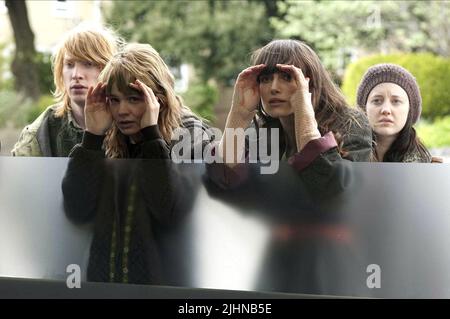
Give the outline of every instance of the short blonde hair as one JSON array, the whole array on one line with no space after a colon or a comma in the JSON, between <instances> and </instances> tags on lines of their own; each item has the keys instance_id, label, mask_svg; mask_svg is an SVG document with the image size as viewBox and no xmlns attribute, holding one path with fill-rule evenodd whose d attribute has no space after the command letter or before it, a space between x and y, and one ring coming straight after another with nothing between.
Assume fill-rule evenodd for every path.
<instances>
[{"instance_id":1,"label":"short blonde hair","mask_svg":"<svg viewBox=\"0 0 450 319\"><path fill-rule=\"evenodd\" d=\"M121 38L119 38L113 30L102 25L86 23L82 23L67 33L65 37L60 42L55 53L52 57L52 64L55 88L53 95L55 99L60 105L55 112L55 116L61 117L71 110L71 105L68 93L64 85L63 74L64 58L67 53L80 60L86 60L94 62L101 70L117 51L124 42Z\"/></svg>"},{"instance_id":2,"label":"short blonde hair","mask_svg":"<svg viewBox=\"0 0 450 319\"><path fill-rule=\"evenodd\" d=\"M154 48L148 44L133 43L129 44L113 57L100 74L99 81L106 82L106 93L110 94L114 83L120 92L127 94L131 89L128 84L133 82L137 79L146 84L154 93L160 103L160 114L158 120L158 127L165 141L170 144L174 129L180 126L181 122L181 118L183 114L192 114L189 108L183 105L182 99L175 94L174 87L175 80L169 68ZM128 157L125 137L114 124L107 134L105 141L105 149L107 157L114 157L119 158Z\"/></svg>"}]
</instances>

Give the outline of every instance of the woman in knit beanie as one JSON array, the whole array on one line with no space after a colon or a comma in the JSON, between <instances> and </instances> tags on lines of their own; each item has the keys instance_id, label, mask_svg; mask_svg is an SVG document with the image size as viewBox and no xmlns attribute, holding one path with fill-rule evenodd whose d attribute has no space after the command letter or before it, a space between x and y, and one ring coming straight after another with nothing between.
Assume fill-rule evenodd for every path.
<instances>
[{"instance_id":1,"label":"woman in knit beanie","mask_svg":"<svg viewBox=\"0 0 450 319\"><path fill-rule=\"evenodd\" d=\"M357 93L357 105L366 111L371 126L373 130L374 156L374 161L389 162L431 162L432 156L419 139L413 126L421 116L422 102L418 85L413 75L402 67L394 64L379 64L371 67L366 71L359 85Z\"/></svg>"}]
</instances>

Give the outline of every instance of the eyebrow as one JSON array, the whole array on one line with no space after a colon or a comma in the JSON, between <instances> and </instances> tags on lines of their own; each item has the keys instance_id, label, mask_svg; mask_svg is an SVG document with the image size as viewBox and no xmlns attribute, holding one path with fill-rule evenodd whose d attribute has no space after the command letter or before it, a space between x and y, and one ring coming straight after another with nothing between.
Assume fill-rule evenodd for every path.
<instances>
[{"instance_id":1,"label":"eyebrow","mask_svg":"<svg viewBox=\"0 0 450 319\"><path fill-rule=\"evenodd\" d=\"M379 98L379 97L383 98L386 97L382 94L376 94L370 97L373 98L377 98L375 97ZM393 95L390 96L392 97L402 99L405 97L401 97L403 96L393 94Z\"/></svg>"},{"instance_id":2,"label":"eyebrow","mask_svg":"<svg viewBox=\"0 0 450 319\"><path fill-rule=\"evenodd\" d=\"M137 96L139 97L140 96L142 95L138 92L134 93L133 92L129 93L123 93L121 92L124 97ZM108 96L108 94L105 96L110 97L117 97L117 98L120 96L113 94L109 94Z\"/></svg>"},{"instance_id":3,"label":"eyebrow","mask_svg":"<svg viewBox=\"0 0 450 319\"><path fill-rule=\"evenodd\" d=\"M96 62L88 59L82 59L74 57L69 57L71 58L64 58L63 61L66 62L78 62L82 63L87 62L94 64L98 64Z\"/></svg>"}]
</instances>

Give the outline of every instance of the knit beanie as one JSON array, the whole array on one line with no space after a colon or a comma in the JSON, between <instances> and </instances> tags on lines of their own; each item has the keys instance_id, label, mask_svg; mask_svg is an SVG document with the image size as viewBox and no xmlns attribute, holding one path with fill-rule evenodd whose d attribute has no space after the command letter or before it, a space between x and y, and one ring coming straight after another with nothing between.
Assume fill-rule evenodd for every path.
<instances>
[{"instance_id":1,"label":"knit beanie","mask_svg":"<svg viewBox=\"0 0 450 319\"><path fill-rule=\"evenodd\" d=\"M379 84L384 82L395 83L404 89L408 95L412 122L413 124L417 122L420 117L422 106L422 101L418 85L413 75L401 66L393 64L378 64L369 68L364 75L358 87L357 94L357 102L358 106L365 110L368 97L373 88Z\"/></svg>"}]
</instances>

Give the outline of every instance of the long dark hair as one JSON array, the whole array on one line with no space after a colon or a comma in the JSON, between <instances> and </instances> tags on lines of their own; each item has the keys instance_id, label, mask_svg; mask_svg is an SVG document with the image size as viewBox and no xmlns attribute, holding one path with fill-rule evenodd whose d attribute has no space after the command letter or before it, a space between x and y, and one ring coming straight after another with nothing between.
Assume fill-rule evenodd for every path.
<instances>
[{"instance_id":1,"label":"long dark hair","mask_svg":"<svg viewBox=\"0 0 450 319\"><path fill-rule=\"evenodd\" d=\"M418 137L416 131L413 126L412 119L411 111L409 111L406 123L395 140L385 154L382 160L384 162L403 162L406 157L411 154L417 153L422 161L430 162L432 156L423 144ZM376 144L377 137L374 131L373 139ZM376 149L374 146L374 150L376 153Z\"/></svg>"},{"instance_id":2,"label":"long dark hair","mask_svg":"<svg viewBox=\"0 0 450 319\"><path fill-rule=\"evenodd\" d=\"M297 40L274 40L263 47L258 49L252 54L251 61L252 65L265 64L268 69L275 69L276 64L288 64L293 65L301 69L305 77L310 77L309 86L312 97L312 102L319 131L322 135L330 131L334 133L339 146L342 141L341 135L344 135L349 123L345 123L350 119L346 114L347 104L345 99L340 90L333 81L331 77L322 64L317 54L306 44ZM278 119L271 118L264 110L260 102L257 114L262 126L278 127L282 131L281 125Z\"/></svg>"}]
</instances>

